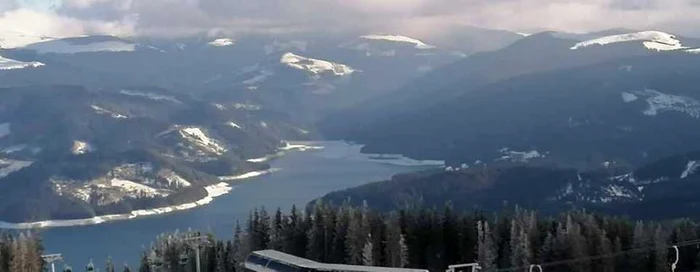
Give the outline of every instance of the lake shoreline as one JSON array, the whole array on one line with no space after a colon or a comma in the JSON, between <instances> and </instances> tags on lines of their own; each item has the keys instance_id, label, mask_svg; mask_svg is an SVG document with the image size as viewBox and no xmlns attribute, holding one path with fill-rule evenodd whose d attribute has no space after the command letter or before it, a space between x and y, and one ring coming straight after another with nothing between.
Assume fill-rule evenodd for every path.
<instances>
[{"instance_id":1,"label":"lake shoreline","mask_svg":"<svg viewBox=\"0 0 700 272\"><path fill-rule=\"evenodd\" d=\"M100 224L117 221L137 219L151 216L167 214L202 207L209 204L216 198L230 193L235 187L231 186L236 182L239 182L271 173L282 170L277 168L273 168L261 171L253 171L244 173L239 175L219 177L220 183L203 187L207 192L206 196L196 201L169 206L149 209L134 210L129 213L119 214L102 215L89 218L77 219L61 219L16 223L0 221L0 229L20 230L83 226ZM267 156L265 160L284 155L284 151L302 151L323 149L323 146L309 145L305 144L309 142L286 142L286 146L280 148L278 152Z\"/></svg>"}]
</instances>

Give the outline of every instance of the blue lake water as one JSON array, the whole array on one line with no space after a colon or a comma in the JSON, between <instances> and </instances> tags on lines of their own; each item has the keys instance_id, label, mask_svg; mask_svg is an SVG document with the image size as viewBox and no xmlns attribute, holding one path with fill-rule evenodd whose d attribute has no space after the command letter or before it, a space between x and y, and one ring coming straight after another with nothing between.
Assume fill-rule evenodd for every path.
<instances>
[{"instance_id":1,"label":"blue lake water","mask_svg":"<svg viewBox=\"0 0 700 272\"><path fill-rule=\"evenodd\" d=\"M104 263L110 255L119 268L125 262L133 268L138 267L139 254L161 233L179 230L195 229L212 232L219 238L229 239L238 220L244 226L250 210L264 205L271 214L278 206L287 212L294 204L302 208L310 201L330 192L386 179L397 173L423 169L428 166L398 166L385 162L362 159L358 148L341 142L320 142L326 149L300 152L291 152L270 162L272 166L282 170L267 175L254 178L238 185L231 193L217 198L207 206L181 212L131 220L111 222L99 225L46 229L41 234L47 253L62 253L67 263L76 268L82 267L92 258L100 268Z\"/></svg>"}]
</instances>

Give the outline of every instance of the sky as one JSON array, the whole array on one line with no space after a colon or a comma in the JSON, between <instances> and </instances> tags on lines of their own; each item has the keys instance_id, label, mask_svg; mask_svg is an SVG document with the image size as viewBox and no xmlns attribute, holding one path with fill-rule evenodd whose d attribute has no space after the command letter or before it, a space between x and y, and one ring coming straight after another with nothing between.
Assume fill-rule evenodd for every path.
<instances>
[{"instance_id":1,"label":"sky","mask_svg":"<svg viewBox=\"0 0 700 272\"><path fill-rule=\"evenodd\" d=\"M182 36L205 32L214 28L230 33L251 32L281 32L315 30L336 31L348 30L418 35L438 31L450 25L467 25L524 32L539 30L555 30L573 32L584 32L615 28L626 28L644 30L661 30L700 38L700 0L0 0L0 30L21 31L57 37L91 34L109 34L121 36Z\"/></svg>"}]
</instances>

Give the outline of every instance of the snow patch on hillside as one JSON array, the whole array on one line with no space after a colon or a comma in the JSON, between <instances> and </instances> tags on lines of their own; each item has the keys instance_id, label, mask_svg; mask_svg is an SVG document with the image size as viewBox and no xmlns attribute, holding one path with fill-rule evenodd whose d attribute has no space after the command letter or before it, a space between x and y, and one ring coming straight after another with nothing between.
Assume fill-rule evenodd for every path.
<instances>
[{"instance_id":1,"label":"snow patch on hillside","mask_svg":"<svg viewBox=\"0 0 700 272\"><path fill-rule=\"evenodd\" d=\"M695 48L697 49L690 49L686 50L686 52L696 54L700 54L700 48Z\"/></svg>"},{"instance_id":2,"label":"snow patch on hillside","mask_svg":"<svg viewBox=\"0 0 700 272\"><path fill-rule=\"evenodd\" d=\"M187 140L193 144L202 148L204 152L212 153L218 155L222 155L226 152L226 148L219 143L215 140L210 137L201 128L195 127L188 127L179 130L180 134Z\"/></svg>"},{"instance_id":3,"label":"snow patch on hillside","mask_svg":"<svg viewBox=\"0 0 700 272\"><path fill-rule=\"evenodd\" d=\"M0 179L6 177L12 173L20 170L26 167L31 166L33 162L27 161L23 161L4 159L0 158Z\"/></svg>"},{"instance_id":4,"label":"snow patch on hillside","mask_svg":"<svg viewBox=\"0 0 700 272\"><path fill-rule=\"evenodd\" d=\"M54 40L50 41L37 43L26 46L25 49L35 50L37 53L44 54L48 53L65 54L85 53L92 52L128 52L135 51L136 47L136 44L122 41L109 41L88 43L84 44L80 43L76 43L64 40Z\"/></svg>"},{"instance_id":5,"label":"snow patch on hillside","mask_svg":"<svg viewBox=\"0 0 700 272\"><path fill-rule=\"evenodd\" d=\"M309 58L301 56L291 53L286 53L281 57L280 61L281 63L293 68L307 71L313 74L319 74L323 73L330 72L338 76L343 76L350 75L357 71L349 66L344 64L340 64L318 59Z\"/></svg>"},{"instance_id":6,"label":"snow patch on hillside","mask_svg":"<svg viewBox=\"0 0 700 272\"><path fill-rule=\"evenodd\" d=\"M191 209L209 204L217 197L227 194L233 189L229 184L224 182L204 187L208 195L200 200L194 202L158 208L138 210L125 214L117 214L98 216L90 218L84 219L58 220L50 220L33 222L19 223L0 222L0 228L5 229L34 229L41 228L64 227L102 224L103 223L113 221L127 220L141 217L164 214Z\"/></svg>"},{"instance_id":7,"label":"snow patch on hillside","mask_svg":"<svg viewBox=\"0 0 700 272\"><path fill-rule=\"evenodd\" d=\"M179 104L183 103L175 98L176 97L150 93L143 92L131 90L121 90L120 93L124 95L131 96L147 98L152 100L161 101L167 101Z\"/></svg>"},{"instance_id":8,"label":"snow patch on hillside","mask_svg":"<svg viewBox=\"0 0 700 272\"><path fill-rule=\"evenodd\" d=\"M269 70L263 69L258 72L258 74L242 82L245 85L254 85L260 83L264 81L269 77L275 74L274 73L274 72Z\"/></svg>"},{"instance_id":9,"label":"snow patch on hillside","mask_svg":"<svg viewBox=\"0 0 700 272\"><path fill-rule=\"evenodd\" d=\"M636 96L645 97L649 106L643 113L644 115L651 116L655 116L660 113L664 112L673 111L684 113L694 118L700 118L700 101L690 97L668 94L663 93L655 90L648 89L640 92L636 92Z\"/></svg>"},{"instance_id":10,"label":"snow patch on hillside","mask_svg":"<svg viewBox=\"0 0 700 272\"><path fill-rule=\"evenodd\" d=\"M243 128L237 124L233 122L228 122L227 125L234 128L241 129Z\"/></svg>"},{"instance_id":11,"label":"snow patch on hillside","mask_svg":"<svg viewBox=\"0 0 700 272\"><path fill-rule=\"evenodd\" d=\"M54 38L44 36L36 34L21 31L13 30L4 30L0 32L0 48L5 49L11 49L23 47L31 44L53 40Z\"/></svg>"},{"instance_id":12,"label":"snow patch on hillside","mask_svg":"<svg viewBox=\"0 0 700 272\"><path fill-rule=\"evenodd\" d=\"M694 174L700 167L700 162L696 161L689 161L686 166L686 168L681 174L680 178L683 179L687 178L690 175Z\"/></svg>"},{"instance_id":13,"label":"snow patch on hillside","mask_svg":"<svg viewBox=\"0 0 700 272\"><path fill-rule=\"evenodd\" d=\"M629 103L637 100L638 98L635 94L624 92L621 93L622 98L625 103Z\"/></svg>"},{"instance_id":14,"label":"snow patch on hillside","mask_svg":"<svg viewBox=\"0 0 700 272\"><path fill-rule=\"evenodd\" d=\"M10 59L0 56L0 70L12 70L28 68L35 68L45 66L43 63L34 61L32 62L24 62Z\"/></svg>"},{"instance_id":15,"label":"snow patch on hillside","mask_svg":"<svg viewBox=\"0 0 700 272\"><path fill-rule=\"evenodd\" d=\"M11 124L9 123L0 123L0 138L2 138L9 135L11 132Z\"/></svg>"},{"instance_id":16,"label":"snow patch on hillside","mask_svg":"<svg viewBox=\"0 0 700 272\"><path fill-rule=\"evenodd\" d=\"M216 47L226 47L235 45L236 41L232 39L228 38L218 38L220 39L215 39L215 40L208 43L210 45Z\"/></svg>"},{"instance_id":17,"label":"snow patch on hillside","mask_svg":"<svg viewBox=\"0 0 700 272\"><path fill-rule=\"evenodd\" d=\"M420 40L404 36L396 35L365 35L360 37L361 38L371 40L380 40L396 42L407 43L415 45L415 49L433 49L437 47L427 44Z\"/></svg>"},{"instance_id":18,"label":"snow patch on hillside","mask_svg":"<svg viewBox=\"0 0 700 272\"><path fill-rule=\"evenodd\" d=\"M111 111L95 105L91 105L91 107L95 112L96 113L102 115L108 115L116 119L124 119L128 118L127 116Z\"/></svg>"},{"instance_id":19,"label":"snow patch on hillside","mask_svg":"<svg viewBox=\"0 0 700 272\"><path fill-rule=\"evenodd\" d=\"M527 162L532 159L541 158L545 158L546 155L536 150L524 151L514 151L507 148L503 148L499 151L502 155L501 160L506 160L514 162Z\"/></svg>"},{"instance_id":20,"label":"snow patch on hillside","mask_svg":"<svg viewBox=\"0 0 700 272\"><path fill-rule=\"evenodd\" d=\"M94 151L94 147L89 143L83 141L79 141L77 140L73 142L73 147L72 145L71 151L73 154L78 155L89 153Z\"/></svg>"},{"instance_id":21,"label":"snow patch on hillside","mask_svg":"<svg viewBox=\"0 0 700 272\"><path fill-rule=\"evenodd\" d=\"M239 180L248 179L280 171L282 170L278 168L271 168L271 169L260 171L256 171L248 172L243 174L232 176L221 176L220 175L219 180L224 181L232 181Z\"/></svg>"},{"instance_id":22,"label":"snow patch on hillside","mask_svg":"<svg viewBox=\"0 0 700 272\"><path fill-rule=\"evenodd\" d=\"M676 50L685 48L676 37L677 36L668 33L657 31L644 31L640 32L630 33L602 37L577 43L569 49L574 50L593 45L603 45L633 41L642 41L642 44L647 48L652 50L663 51Z\"/></svg>"}]
</instances>

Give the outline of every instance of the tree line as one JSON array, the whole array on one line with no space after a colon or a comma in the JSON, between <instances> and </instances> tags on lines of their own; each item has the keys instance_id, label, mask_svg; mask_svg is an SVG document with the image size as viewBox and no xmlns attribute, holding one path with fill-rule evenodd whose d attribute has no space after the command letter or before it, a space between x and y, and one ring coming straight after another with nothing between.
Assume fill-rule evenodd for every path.
<instances>
[{"instance_id":1,"label":"tree line","mask_svg":"<svg viewBox=\"0 0 700 272\"><path fill-rule=\"evenodd\" d=\"M697 222L685 219L666 222L634 221L621 217L604 216L583 211L570 211L555 217L542 217L536 212L517 208L493 214L485 214L480 212L458 213L449 205L441 209L409 209L388 213L374 212L367 207L335 206L319 202L305 213L295 208L285 215L280 209L271 215L263 208L253 210L244 226L238 225L231 240L217 240L211 235L207 235L208 245L201 249L202 271L242 271L240 265L253 250L273 249L321 262L347 264L428 269L432 271L444 271L448 265L478 262L484 272L505 271L529 271L530 265L542 265L545 271L604 272L625 271L644 272L659 272L670 271L670 263L674 258L670 246L678 243L680 256L676 271L690 271L700 269L700 226ZM202 233L185 232L161 235L150 249L142 254L140 272L153 271L155 259L165 271L187 272L194 271L194 249L186 244L187 237L198 236Z\"/></svg>"},{"instance_id":2,"label":"tree line","mask_svg":"<svg viewBox=\"0 0 700 272\"><path fill-rule=\"evenodd\" d=\"M195 272L196 254L193 239L199 244L202 272L244 271L240 265L253 250L273 249L321 262L347 264L428 269L432 271L444 271L448 265L478 262L484 272L509 271L529 271L530 265L543 265L544 271L605 272L670 272L670 263L676 258L670 246L679 245L679 260L676 271L695 271L700 269L700 223L684 219L665 222L638 221L580 211L570 211L554 217L542 217L536 212L517 208L497 213L457 212L449 205L439 209L414 208L388 213L376 212L366 206L354 207L347 205L335 206L319 202L304 212L294 207L287 214L278 209L271 215L263 208L252 210L246 224L237 225L230 239L217 239L213 235L192 231L161 234L141 256L140 266L133 271L148 272ZM39 239L26 232L15 236L5 234L0 237L0 272L41 272L46 266L41 259L42 247ZM115 272L114 265L108 260L103 271Z\"/></svg>"}]
</instances>

